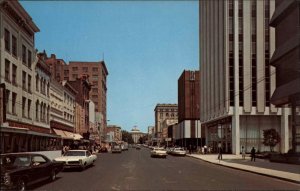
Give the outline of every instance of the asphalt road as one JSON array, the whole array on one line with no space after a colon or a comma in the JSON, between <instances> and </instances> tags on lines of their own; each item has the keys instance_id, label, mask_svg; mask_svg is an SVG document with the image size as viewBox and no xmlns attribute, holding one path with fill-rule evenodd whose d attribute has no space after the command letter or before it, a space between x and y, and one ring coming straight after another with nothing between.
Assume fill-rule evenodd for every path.
<instances>
[{"instance_id":1,"label":"asphalt road","mask_svg":"<svg viewBox=\"0 0 300 191\"><path fill-rule=\"evenodd\" d=\"M116 154L109 153L99 154L95 166L89 168L83 171L75 170L70 170L59 173L56 181L50 183L45 182L30 188L34 190L73 191L104 190L300 190L300 185L264 176L215 165L196 159L188 157L180 157L168 156L167 159L155 158L150 158L150 150L146 148L142 148L141 150L137 150L130 148L129 151L125 151L120 154Z\"/></svg>"}]
</instances>

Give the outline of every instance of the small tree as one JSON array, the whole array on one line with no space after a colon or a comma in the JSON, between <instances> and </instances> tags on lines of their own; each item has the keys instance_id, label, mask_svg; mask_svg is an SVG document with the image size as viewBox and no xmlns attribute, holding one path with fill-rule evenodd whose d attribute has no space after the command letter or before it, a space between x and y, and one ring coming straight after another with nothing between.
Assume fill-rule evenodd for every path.
<instances>
[{"instance_id":1,"label":"small tree","mask_svg":"<svg viewBox=\"0 0 300 191\"><path fill-rule=\"evenodd\" d=\"M270 150L272 153L274 148L281 140L279 133L274 129L272 127L271 129L263 130L263 134L264 138L263 144L266 146L270 146Z\"/></svg>"}]
</instances>

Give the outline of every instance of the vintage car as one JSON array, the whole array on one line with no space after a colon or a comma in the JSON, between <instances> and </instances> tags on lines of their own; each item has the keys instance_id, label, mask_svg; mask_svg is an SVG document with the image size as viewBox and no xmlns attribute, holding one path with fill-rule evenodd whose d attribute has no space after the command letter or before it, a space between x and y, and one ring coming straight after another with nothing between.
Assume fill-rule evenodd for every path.
<instances>
[{"instance_id":1,"label":"vintage car","mask_svg":"<svg viewBox=\"0 0 300 191\"><path fill-rule=\"evenodd\" d=\"M91 152L87 150L69 150L62 156L54 159L54 161L61 162L63 162L64 166L64 168L81 168L82 170L86 168L88 166L93 165L97 158L97 156L93 154L91 154Z\"/></svg>"},{"instance_id":2,"label":"vintage car","mask_svg":"<svg viewBox=\"0 0 300 191\"><path fill-rule=\"evenodd\" d=\"M1 178L1 190L26 190L27 186L47 179L53 181L56 179L56 175L63 169L63 164L58 162L54 162L45 156L41 154L29 153L11 153L7 154L0 154Z\"/></svg>"},{"instance_id":3,"label":"vintage car","mask_svg":"<svg viewBox=\"0 0 300 191\"><path fill-rule=\"evenodd\" d=\"M174 148L170 153L170 154L180 156L185 156L186 155L186 151L182 148Z\"/></svg>"},{"instance_id":4,"label":"vintage car","mask_svg":"<svg viewBox=\"0 0 300 191\"><path fill-rule=\"evenodd\" d=\"M151 157L161 157L166 158L167 156L167 152L164 148L158 147L154 147L152 151L151 152Z\"/></svg>"},{"instance_id":5,"label":"vintage car","mask_svg":"<svg viewBox=\"0 0 300 191\"><path fill-rule=\"evenodd\" d=\"M112 153L121 153L122 151L121 145L115 144L116 145L112 145L111 150Z\"/></svg>"}]
</instances>

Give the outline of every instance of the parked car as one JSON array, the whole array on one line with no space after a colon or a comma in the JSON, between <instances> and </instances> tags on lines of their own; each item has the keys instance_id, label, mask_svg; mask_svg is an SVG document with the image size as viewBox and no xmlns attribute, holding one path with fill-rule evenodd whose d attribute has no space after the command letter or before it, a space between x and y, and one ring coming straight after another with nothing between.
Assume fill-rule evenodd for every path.
<instances>
[{"instance_id":1,"label":"parked car","mask_svg":"<svg viewBox=\"0 0 300 191\"><path fill-rule=\"evenodd\" d=\"M151 157L161 157L166 158L167 156L167 151L163 148L158 147L154 147L152 151L151 152Z\"/></svg>"},{"instance_id":2,"label":"parked car","mask_svg":"<svg viewBox=\"0 0 300 191\"><path fill-rule=\"evenodd\" d=\"M29 153L12 153L8 154L0 154L1 178L1 190L26 190L27 186L41 181L48 180L54 181L57 175L63 168L63 164L58 162L51 161L50 159L45 156L41 154Z\"/></svg>"},{"instance_id":3,"label":"parked car","mask_svg":"<svg viewBox=\"0 0 300 191\"><path fill-rule=\"evenodd\" d=\"M114 153L121 153L122 151L121 145L115 144L117 145L113 145L111 149L111 152Z\"/></svg>"},{"instance_id":4,"label":"parked car","mask_svg":"<svg viewBox=\"0 0 300 191\"><path fill-rule=\"evenodd\" d=\"M168 147L166 148L167 154L171 154L171 152L175 149L172 147Z\"/></svg>"},{"instance_id":5,"label":"parked car","mask_svg":"<svg viewBox=\"0 0 300 191\"><path fill-rule=\"evenodd\" d=\"M170 153L173 155L181 156L185 156L186 155L186 151L182 148L174 148Z\"/></svg>"},{"instance_id":6,"label":"parked car","mask_svg":"<svg viewBox=\"0 0 300 191\"><path fill-rule=\"evenodd\" d=\"M121 144L121 148L123 152L123 150L128 150L128 143L125 142Z\"/></svg>"},{"instance_id":7,"label":"parked car","mask_svg":"<svg viewBox=\"0 0 300 191\"><path fill-rule=\"evenodd\" d=\"M64 168L81 168L82 170L86 168L88 166L93 165L97 158L98 157L94 154L91 154L91 152L87 150L69 150L62 156L54 159L54 161L61 162L63 162L64 166Z\"/></svg>"}]
</instances>

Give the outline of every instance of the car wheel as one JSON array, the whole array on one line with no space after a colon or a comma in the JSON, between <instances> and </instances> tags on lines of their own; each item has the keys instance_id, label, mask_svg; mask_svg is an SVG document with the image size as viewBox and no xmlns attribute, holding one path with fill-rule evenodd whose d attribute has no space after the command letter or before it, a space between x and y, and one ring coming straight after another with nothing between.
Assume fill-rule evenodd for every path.
<instances>
[{"instance_id":1,"label":"car wheel","mask_svg":"<svg viewBox=\"0 0 300 191\"><path fill-rule=\"evenodd\" d=\"M17 190L20 191L25 191L26 189L26 183L23 179L19 179L17 183Z\"/></svg>"},{"instance_id":2,"label":"car wheel","mask_svg":"<svg viewBox=\"0 0 300 191\"><path fill-rule=\"evenodd\" d=\"M56 173L54 169L51 171L50 177L50 181L54 181L56 178Z\"/></svg>"}]
</instances>

